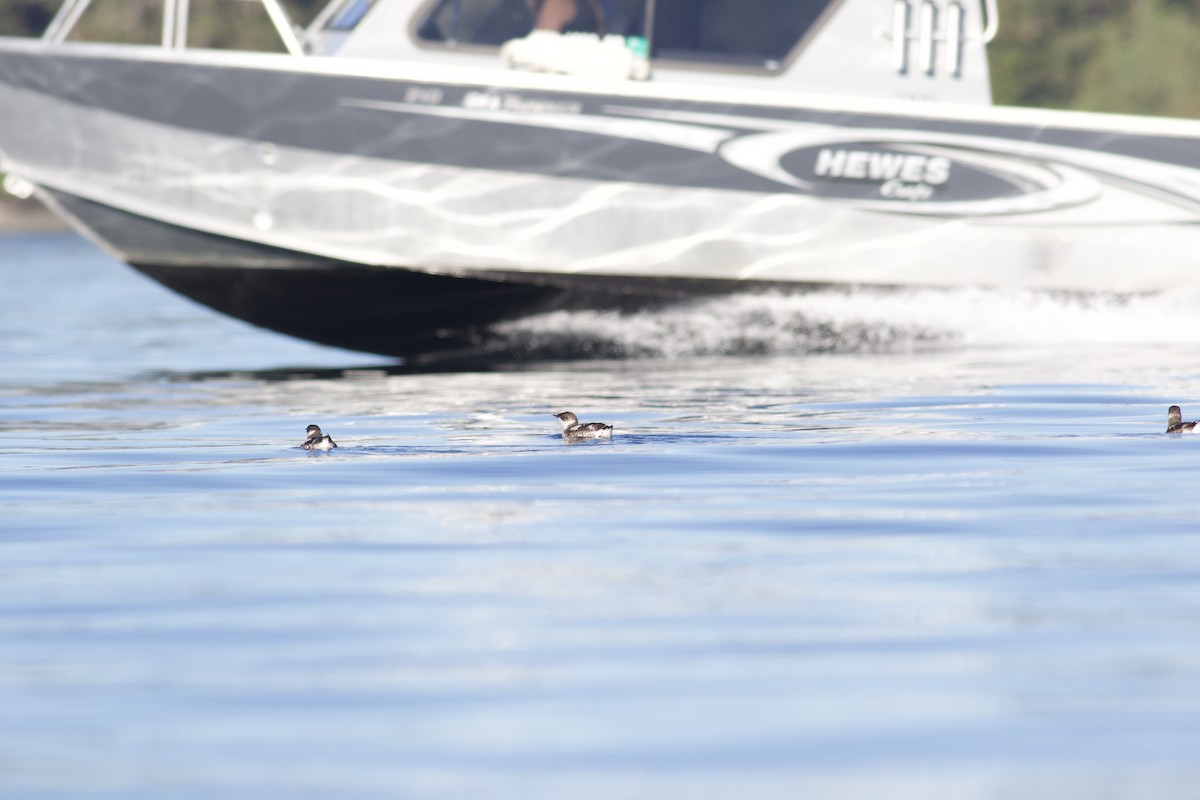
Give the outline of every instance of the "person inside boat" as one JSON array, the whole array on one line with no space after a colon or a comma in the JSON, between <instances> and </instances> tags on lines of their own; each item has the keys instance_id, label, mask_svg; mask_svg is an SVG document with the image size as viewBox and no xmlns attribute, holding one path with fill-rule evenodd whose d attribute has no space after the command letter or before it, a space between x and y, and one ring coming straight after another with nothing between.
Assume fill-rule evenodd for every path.
<instances>
[{"instance_id":1,"label":"person inside boat","mask_svg":"<svg viewBox=\"0 0 1200 800\"><path fill-rule=\"evenodd\" d=\"M645 80L650 72L644 47L636 52L630 48L621 28L612 27L618 16L615 0L527 0L533 28L525 35L506 42L500 48L501 59L514 69L601 78Z\"/></svg>"},{"instance_id":2,"label":"person inside boat","mask_svg":"<svg viewBox=\"0 0 1200 800\"><path fill-rule=\"evenodd\" d=\"M441 0L432 7L418 25L418 36L425 41L456 45L461 44L499 46L510 40L526 36L534 31L595 33L602 37L607 34L640 35L640 24L645 12L642 0Z\"/></svg>"},{"instance_id":3,"label":"person inside boat","mask_svg":"<svg viewBox=\"0 0 1200 800\"><path fill-rule=\"evenodd\" d=\"M542 0L539 7L535 9L536 13L534 26L535 30L563 31L569 23L574 20L578 13L578 8L575 0Z\"/></svg>"}]
</instances>

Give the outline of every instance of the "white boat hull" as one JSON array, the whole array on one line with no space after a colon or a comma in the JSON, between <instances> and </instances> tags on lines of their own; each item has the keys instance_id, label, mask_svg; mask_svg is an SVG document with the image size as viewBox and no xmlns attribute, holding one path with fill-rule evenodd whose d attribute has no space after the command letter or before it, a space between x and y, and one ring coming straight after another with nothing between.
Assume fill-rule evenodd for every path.
<instances>
[{"instance_id":1,"label":"white boat hull","mask_svg":"<svg viewBox=\"0 0 1200 800\"><path fill-rule=\"evenodd\" d=\"M62 46L0 40L0 106L13 112L0 126L1 167L38 187L68 215L127 261L161 279L169 269L295 269L312 262L594 293L592 297L681 297L744 289L841 284L941 287L988 286L1108 293L1157 292L1197 281L1192 255L1200 214L1200 125L1188 122L895 103L811 102L785 97L714 97L678 87L576 81L493 71L444 72L267 56L198 54L115 47ZM351 336L332 343L392 353L407 348ZM440 332L464 327L450 312ZM471 337L493 320L473 320ZM185 248L181 231L201 237Z\"/></svg>"}]
</instances>

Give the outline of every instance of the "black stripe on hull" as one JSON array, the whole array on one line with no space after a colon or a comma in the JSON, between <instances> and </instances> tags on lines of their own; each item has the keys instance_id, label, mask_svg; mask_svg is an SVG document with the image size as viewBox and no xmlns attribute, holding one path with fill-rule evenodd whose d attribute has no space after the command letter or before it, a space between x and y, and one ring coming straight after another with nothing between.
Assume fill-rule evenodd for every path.
<instances>
[{"instance_id":1,"label":"black stripe on hull","mask_svg":"<svg viewBox=\"0 0 1200 800\"><path fill-rule=\"evenodd\" d=\"M133 263L139 271L176 292L227 315L294 337L352 350L407 357L444 350L474 349L485 341L487 325L560 306L566 292L552 288L425 274L408 270L341 265L323 267L273 268L204 266L184 267Z\"/></svg>"}]
</instances>

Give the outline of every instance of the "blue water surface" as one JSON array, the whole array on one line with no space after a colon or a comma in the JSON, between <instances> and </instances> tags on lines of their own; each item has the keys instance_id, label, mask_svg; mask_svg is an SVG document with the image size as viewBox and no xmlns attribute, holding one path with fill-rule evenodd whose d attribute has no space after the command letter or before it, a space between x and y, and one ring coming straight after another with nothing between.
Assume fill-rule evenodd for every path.
<instances>
[{"instance_id":1,"label":"blue water surface","mask_svg":"<svg viewBox=\"0 0 1200 800\"><path fill-rule=\"evenodd\" d=\"M1200 782L1200 518L1191 485L1200 463L1200 438L1163 435L1168 403L1200 414L1200 331L1187 338L1197 307L1105 304L962 291L885 300L865 293L743 299L731 304L619 319L561 314L517 328L510 360L423 370L381 358L315 347L236 323L171 295L70 234L0 238L0 614L0 797L9 798L1064 798L1188 797ZM567 409L617 428L612 443L564 444L550 414ZM544 341L610 336L606 360L543 361ZM299 450L306 424L317 422L340 444L329 454Z\"/></svg>"}]
</instances>

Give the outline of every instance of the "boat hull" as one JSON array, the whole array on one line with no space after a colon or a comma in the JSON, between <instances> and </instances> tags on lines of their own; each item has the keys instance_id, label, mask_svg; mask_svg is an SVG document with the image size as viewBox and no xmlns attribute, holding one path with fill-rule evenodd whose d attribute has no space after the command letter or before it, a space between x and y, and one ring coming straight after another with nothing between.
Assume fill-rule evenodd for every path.
<instances>
[{"instance_id":1,"label":"boat hull","mask_svg":"<svg viewBox=\"0 0 1200 800\"><path fill-rule=\"evenodd\" d=\"M410 358L488 353L496 325L551 311L594 309L628 312L658 308L729 292L729 282L720 281L516 273L495 273L485 276L451 276L393 267L369 266L285 250L173 226L59 192L42 190L42 198L57 212L106 246L114 248L138 271L181 295L229 316L284 334L340 348ZM739 286L742 291L797 288L753 281Z\"/></svg>"},{"instance_id":2,"label":"boat hull","mask_svg":"<svg viewBox=\"0 0 1200 800\"><path fill-rule=\"evenodd\" d=\"M730 95L629 83L600 83L496 71L440 72L401 65L70 44L56 47L0 39L0 106L15 111L0 121L0 166L30 181L77 223L142 272L225 313L286 333L353 349L402 354L478 341L497 322L557 308L631 308L744 289L840 284L931 287L990 286L1089 292L1155 292L1197 281L1191 256L1200 233L1200 125L1190 122L894 103L810 101L780 93Z\"/></svg>"}]
</instances>

